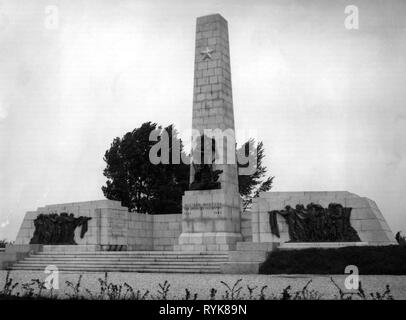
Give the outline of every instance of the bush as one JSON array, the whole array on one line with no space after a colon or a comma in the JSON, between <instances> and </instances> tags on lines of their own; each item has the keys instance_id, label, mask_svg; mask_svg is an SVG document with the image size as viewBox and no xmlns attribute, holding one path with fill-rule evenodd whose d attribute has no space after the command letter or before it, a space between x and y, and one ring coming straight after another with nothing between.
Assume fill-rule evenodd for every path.
<instances>
[{"instance_id":1,"label":"bush","mask_svg":"<svg viewBox=\"0 0 406 320\"><path fill-rule=\"evenodd\" d=\"M8 243L9 245L9 242L5 239L1 240L0 241L0 248L5 248Z\"/></svg>"},{"instance_id":2,"label":"bush","mask_svg":"<svg viewBox=\"0 0 406 320\"><path fill-rule=\"evenodd\" d=\"M390 245L392 246L377 246L347 247L335 249L314 249L288 250L278 250L271 252L267 259L260 267L260 273L265 274L343 274L346 266L350 265L354 265L358 267L360 274L369 275L378 275L382 274L389 275L406 275L406 246Z\"/></svg>"},{"instance_id":3,"label":"bush","mask_svg":"<svg viewBox=\"0 0 406 320\"><path fill-rule=\"evenodd\" d=\"M395 237L399 245L404 246L406 246L406 237L401 235L401 234L400 230L399 232L397 232Z\"/></svg>"}]
</instances>

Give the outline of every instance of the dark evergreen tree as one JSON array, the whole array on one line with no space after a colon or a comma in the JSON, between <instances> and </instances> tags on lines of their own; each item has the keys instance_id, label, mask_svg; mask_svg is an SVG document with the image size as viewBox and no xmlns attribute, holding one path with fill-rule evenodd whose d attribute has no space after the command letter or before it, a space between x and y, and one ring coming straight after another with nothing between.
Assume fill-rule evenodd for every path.
<instances>
[{"instance_id":1,"label":"dark evergreen tree","mask_svg":"<svg viewBox=\"0 0 406 320\"><path fill-rule=\"evenodd\" d=\"M254 149L255 141L251 138L237 150L237 153L241 153L245 155L245 157L250 157L257 160L253 163L248 162L244 164L238 163L238 167L239 173L238 178L239 188L239 192L243 200L243 211L250 207L254 198L258 197L260 192L268 191L271 189L274 177L270 176L266 177L267 173L267 168L263 164L263 160L265 156L264 149L262 141L258 142L256 147ZM241 175L241 169L246 168L250 165L256 165L256 167L253 173L249 175Z\"/></svg>"},{"instance_id":2,"label":"dark evergreen tree","mask_svg":"<svg viewBox=\"0 0 406 320\"><path fill-rule=\"evenodd\" d=\"M101 188L107 199L122 201L123 206L128 207L130 211L154 214L165 213L177 213L181 212L181 197L188 186L189 166L183 163L177 164L172 164L172 134L176 134L174 138L180 143L180 150L183 152L182 144L172 126L165 128L169 136L169 164L152 164L149 158L149 152L152 146L158 142L150 141L149 138L151 131L159 129L156 123L147 122L130 132L126 133L123 138L115 138L109 150L106 151L104 159L107 165L104 170L104 174L107 178L106 185Z\"/></svg>"}]
</instances>

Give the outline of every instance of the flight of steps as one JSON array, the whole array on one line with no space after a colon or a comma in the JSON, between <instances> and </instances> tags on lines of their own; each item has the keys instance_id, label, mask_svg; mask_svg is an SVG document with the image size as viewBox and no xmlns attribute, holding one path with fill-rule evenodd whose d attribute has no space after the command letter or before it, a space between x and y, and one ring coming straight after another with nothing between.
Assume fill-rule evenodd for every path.
<instances>
[{"instance_id":1,"label":"flight of steps","mask_svg":"<svg viewBox=\"0 0 406 320\"><path fill-rule=\"evenodd\" d=\"M47 266L51 265L55 265L59 271L72 272L135 272L158 273L221 273L220 265L228 261L228 252L182 252L160 251L97 251L95 252L39 252L31 255L13 265L10 270L31 270L44 271Z\"/></svg>"}]
</instances>

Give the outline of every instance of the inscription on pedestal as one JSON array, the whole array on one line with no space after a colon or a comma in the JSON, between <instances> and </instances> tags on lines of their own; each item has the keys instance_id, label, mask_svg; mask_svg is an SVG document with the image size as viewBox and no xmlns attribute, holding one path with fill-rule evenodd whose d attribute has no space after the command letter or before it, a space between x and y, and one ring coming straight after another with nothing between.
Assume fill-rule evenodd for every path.
<instances>
[{"instance_id":1,"label":"inscription on pedestal","mask_svg":"<svg viewBox=\"0 0 406 320\"><path fill-rule=\"evenodd\" d=\"M200 212L203 216L203 213L204 209L208 209L213 211L213 212L217 214L221 214L221 210L222 204L220 203L192 203L190 204L184 204L183 207L183 213L186 215L190 215L191 211L194 210L200 210Z\"/></svg>"}]
</instances>

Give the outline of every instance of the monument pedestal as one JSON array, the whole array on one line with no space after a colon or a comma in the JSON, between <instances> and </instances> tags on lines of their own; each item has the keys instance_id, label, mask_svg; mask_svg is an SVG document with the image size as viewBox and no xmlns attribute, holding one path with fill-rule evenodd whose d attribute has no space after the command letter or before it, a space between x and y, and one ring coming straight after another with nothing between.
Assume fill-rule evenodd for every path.
<instances>
[{"instance_id":1,"label":"monument pedestal","mask_svg":"<svg viewBox=\"0 0 406 320\"><path fill-rule=\"evenodd\" d=\"M174 246L174 250L185 251L216 251L235 250L237 242L242 241L240 217L241 212L240 199L240 194L233 192L226 192L225 190L218 189L214 190L185 191L182 201L183 206L182 219L182 232L179 238L179 245Z\"/></svg>"}]
</instances>

